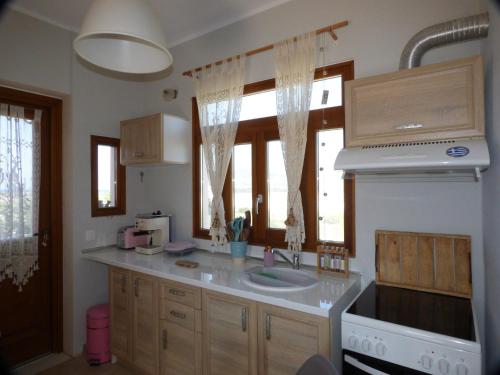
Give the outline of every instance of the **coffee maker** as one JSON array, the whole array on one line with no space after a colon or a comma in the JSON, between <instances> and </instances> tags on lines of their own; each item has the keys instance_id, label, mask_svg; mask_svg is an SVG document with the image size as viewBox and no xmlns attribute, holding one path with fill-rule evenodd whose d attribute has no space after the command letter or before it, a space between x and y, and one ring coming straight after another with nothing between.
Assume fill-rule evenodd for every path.
<instances>
[{"instance_id":1,"label":"coffee maker","mask_svg":"<svg viewBox=\"0 0 500 375\"><path fill-rule=\"evenodd\" d=\"M151 214L142 214L136 215L135 227L140 230L148 233L148 240L146 245L139 245L135 247L135 251L142 254L152 255L164 251L165 245L171 241L171 215L164 215L159 212Z\"/></svg>"}]
</instances>

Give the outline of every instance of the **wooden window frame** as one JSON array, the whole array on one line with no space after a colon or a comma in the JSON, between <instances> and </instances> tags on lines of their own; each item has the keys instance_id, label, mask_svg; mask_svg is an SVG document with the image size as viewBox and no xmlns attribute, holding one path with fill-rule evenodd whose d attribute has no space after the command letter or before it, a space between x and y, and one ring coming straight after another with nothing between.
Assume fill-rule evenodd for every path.
<instances>
[{"instance_id":1,"label":"wooden window frame","mask_svg":"<svg viewBox=\"0 0 500 375\"><path fill-rule=\"evenodd\" d=\"M323 109L310 110L308 126L308 135L301 186L304 210L306 237L306 241L303 245L304 251L315 252L317 245L326 243L317 239L318 228L317 216L316 141L316 133L321 130L341 128L345 130L345 91L343 82L354 79L354 61L350 61L315 69L315 80L340 75L342 76L342 106L328 108L324 110L324 118L328 124L323 124ZM279 139L279 135L276 116L246 120L239 123L235 144L252 142L252 198L254 203L257 193L266 193L266 178L258 178L257 171L267 176L266 160L262 155L266 154L265 146L267 141ZM200 211L200 145L202 144L197 103L196 98L192 98L192 163L193 201L193 234L194 238L210 239L208 230L201 228ZM351 256L355 256L355 184L353 179L344 179L344 200L345 208L344 223L345 227L344 242L325 242L330 245L344 246L351 251ZM248 243L259 246L268 245L285 249L287 245L284 239L285 229L267 229L267 210L268 198L264 200L258 211L264 212L265 220L258 221L256 226L252 226L252 233ZM233 211L232 200L232 161L228 169L223 191L223 197L227 220ZM244 95L275 89L275 79L271 79L248 84L244 86ZM253 207L252 218L255 217L255 207Z\"/></svg>"},{"instance_id":2,"label":"wooden window frame","mask_svg":"<svg viewBox=\"0 0 500 375\"><path fill-rule=\"evenodd\" d=\"M126 214L126 167L120 164L120 138L114 138L91 135L91 217L113 216L124 215ZM117 156L115 160L116 164L117 175L116 206L105 208L99 207L98 202L98 158L97 151L99 145L103 145L115 147L117 151Z\"/></svg>"}]
</instances>

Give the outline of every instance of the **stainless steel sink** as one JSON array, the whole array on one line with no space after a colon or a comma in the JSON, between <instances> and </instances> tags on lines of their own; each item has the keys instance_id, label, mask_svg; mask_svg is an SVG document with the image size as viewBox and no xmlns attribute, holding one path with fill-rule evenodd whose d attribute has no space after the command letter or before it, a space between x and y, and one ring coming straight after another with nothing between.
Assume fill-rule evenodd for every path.
<instances>
[{"instance_id":1,"label":"stainless steel sink","mask_svg":"<svg viewBox=\"0 0 500 375\"><path fill-rule=\"evenodd\" d=\"M299 291L314 287L318 283L318 279L310 272L288 268L278 267L269 267L257 266L247 270L242 279L245 284L258 289L270 291Z\"/></svg>"}]
</instances>

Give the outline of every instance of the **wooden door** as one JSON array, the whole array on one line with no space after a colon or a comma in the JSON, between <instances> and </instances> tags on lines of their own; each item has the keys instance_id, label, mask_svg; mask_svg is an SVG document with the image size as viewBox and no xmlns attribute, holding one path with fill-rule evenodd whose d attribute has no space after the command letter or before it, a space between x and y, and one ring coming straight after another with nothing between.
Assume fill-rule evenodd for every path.
<instances>
[{"instance_id":1,"label":"wooden door","mask_svg":"<svg viewBox=\"0 0 500 375\"><path fill-rule=\"evenodd\" d=\"M203 290L203 335L204 375L227 374L257 374L257 339L256 302L223 294L211 292Z\"/></svg>"},{"instance_id":2,"label":"wooden door","mask_svg":"<svg viewBox=\"0 0 500 375\"><path fill-rule=\"evenodd\" d=\"M125 165L130 164L153 163L160 163L163 159L163 144L163 131L162 118L161 114L158 114L131 120L121 121L121 164Z\"/></svg>"},{"instance_id":3,"label":"wooden door","mask_svg":"<svg viewBox=\"0 0 500 375\"><path fill-rule=\"evenodd\" d=\"M160 320L160 338L161 342L160 359L160 375L201 375L202 371L202 337L200 332L182 326L165 320Z\"/></svg>"},{"instance_id":4,"label":"wooden door","mask_svg":"<svg viewBox=\"0 0 500 375\"><path fill-rule=\"evenodd\" d=\"M40 192L38 214L38 233L33 233L34 236L38 235L38 268L21 290L8 278L0 282L0 345L0 361L4 360L9 367L15 366L47 353L62 350L61 281L61 250L60 171L60 125L62 101L61 100L0 87L0 103L24 107L24 121L20 120L20 126L26 129L30 127L36 110L42 110L40 141ZM27 162L22 168L32 170L31 154ZM5 225L5 209L0 214L0 226ZM4 133L9 132L7 122L3 120L1 129ZM29 153L35 152L33 146L29 146ZM5 190L0 201L4 202ZM9 239L0 239L4 243Z\"/></svg>"},{"instance_id":5,"label":"wooden door","mask_svg":"<svg viewBox=\"0 0 500 375\"><path fill-rule=\"evenodd\" d=\"M134 291L133 298L133 341L132 345L133 361L134 365L140 370L150 374L157 374L158 369L158 300L157 283L155 279L146 275L137 273L133 273L133 287Z\"/></svg>"},{"instance_id":6,"label":"wooden door","mask_svg":"<svg viewBox=\"0 0 500 375\"><path fill-rule=\"evenodd\" d=\"M131 316L132 300L131 302L132 294L131 287L132 285L130 272L122 269L111 267L109 274L110 313L111 317L110 321L111 335L111 352L120 359L131 362L132 360L131 352L132 348Z\"/></svg>"},{"instance_id":7,"label":"wooden door","mask_svg":"<svg viewBox=\"0 0 500 375\"><path fill-rule=\"evenodd\" d=\"M258 322L259 374L286 375L294 375L306 360L316 354L320 354L330 359L330 330L329 319L263 304L258 304Z\"/></svg>"}]
</instances>

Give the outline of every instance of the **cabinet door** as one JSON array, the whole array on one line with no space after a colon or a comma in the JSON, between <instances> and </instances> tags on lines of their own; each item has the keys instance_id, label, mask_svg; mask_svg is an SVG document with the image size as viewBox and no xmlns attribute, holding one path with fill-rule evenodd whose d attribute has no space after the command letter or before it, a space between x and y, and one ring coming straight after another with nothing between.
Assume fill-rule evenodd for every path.
<instances>
[{"instance_id":1,"label":"cabinet door","mask_svg":"<svg viewBox=\"0 0 500 375\"><path fill-rule=\"evenodd\" d=\"M437 64L346 82L346 143L347 147L392 143L439 140L443 139L484 137L484 111L482 59L478 56L475 57Z\"/></svg>"},{"instance_id":2,"label":"cabinet door","mask_svg":"<svg viewBox=\"0 0 500 375\"><path fill-rule=\"evenodd\" d=\"M316 354L320 354L330 359L330 346L329 342L330 332L329 319L263 304L258 304L259 348L259 374L286 375L296 374L298 370L307 359Z\"/></svg>"},{"instance_id":3,"label":"cabinet door","mask_svg":"<svg viewBox=\"0 0 500 375\"><path fill-rule=\"evenodd\" d=\"M203 333L204 375L227 374L257 374L257 368L256 302L244 299L203 290Z\"/></svg>"},{"instance_id":4,"label":"cabinet door","mask_svg":"<svg viewBox=\"0 0 500 375\"><path fill-rule=\"evenodd\" d=\"M151 374L157 374L158 370L158 331L157 327L158 321L158 297L156 280L146 275L133 273L134 294L133 303L133 361L135 366L146 373Z\"/></svg>"},{"instance_id":5,"label":"cabinet door","mask_svg":"<svg viewBox=\"0 0 500 375\"><path fill-rule=\"evenodd\" d=\"M112 353L120 359L127 361L131 361L132 336L131 327L131 279L130 272L122 269L111 267L109 273L110 314L110 332L111 336L110 340Z\"/></svg>"},{"instance_id":6,"label":"cabinet door","mask_svg":"<svg viewBox=\"0 0 500 375\"><path fill-rule=\"evenodd\" d=\"M202 361L202 342L201 333L186 328L180 325L163 320L160 320L160 338L161 342L160 359L160 375L201 375L202 369L201 363Z\"/></svg>"},{"instance_id":7,"label":"cabinet door","mask_svg":"<svg viewBox=\"0 0 500 375\"><path fill-rule=\"evenodd\" d=\"M163 127L161 113L154 115L137 119L121 121L121 144L120 148L121 152L121 164L125 165L129 164L158 163L163 160Z\"/></svg>"}]
</instances>

